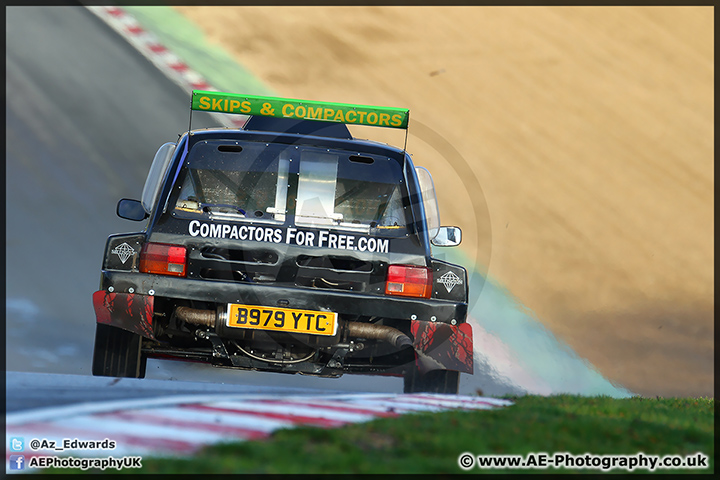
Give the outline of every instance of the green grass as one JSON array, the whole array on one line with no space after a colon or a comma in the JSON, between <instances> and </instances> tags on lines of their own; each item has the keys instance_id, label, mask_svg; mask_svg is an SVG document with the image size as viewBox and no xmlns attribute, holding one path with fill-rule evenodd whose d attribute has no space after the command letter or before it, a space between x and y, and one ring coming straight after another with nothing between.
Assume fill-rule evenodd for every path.
<instances>
[{"instance_id":1,"label":"green grass","mask_svg":"<svg viewBox=\"0 0 720 480\"><path fill-rule=\"evenodd\" d=\"M457 462L460 453L469 452L475 455L500 454L526 454L534 452L585 454L600 454L692 455L700 451L709 457L709 468L700 470L655 470L660 473L714 473L714 398L672 398L668 399L589 397L562 395L550 397L528 396L512 398L514 406L482 411L453 411L436 414L412 414L334 429L302 428L276 431L268 440L224 444L207 447L190 458L143 458L142 473L415 473L463 473ZM559 470L481 470L475 467L468 473L513 472L547 472ZM596 473L600 470L567 470L563 472ZM641 474L649 470L635 469Z\"/></svg>"}]
</instances>

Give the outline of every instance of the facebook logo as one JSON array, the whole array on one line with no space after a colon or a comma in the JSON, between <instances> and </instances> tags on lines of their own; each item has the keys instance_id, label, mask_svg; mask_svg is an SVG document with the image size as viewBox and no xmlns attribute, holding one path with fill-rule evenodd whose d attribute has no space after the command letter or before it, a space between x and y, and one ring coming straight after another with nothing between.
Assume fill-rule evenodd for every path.
<instances>
[{"instance_id":1,"label":"facebook logo","mask_svg":"<svg viewBox=\"0 0 720 480\"><path fill-rule=\"evenodd\" d=\"M23 455L11 455L9 458L9 464L10 470L23 470L25 466L25 460Z\"/></svg>"}]
</instances>

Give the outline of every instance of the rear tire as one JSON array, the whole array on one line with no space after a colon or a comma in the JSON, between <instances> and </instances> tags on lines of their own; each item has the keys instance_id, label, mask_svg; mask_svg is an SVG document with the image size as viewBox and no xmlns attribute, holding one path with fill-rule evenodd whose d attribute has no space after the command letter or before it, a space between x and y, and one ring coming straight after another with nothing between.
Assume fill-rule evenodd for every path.
<instances>
[{"instance_id":1,"label":"rear tire","mask_svg":"<svg viewBox=\"0 0 720 480\"><path fill-rule=\"evenodd\" d=\"M419 393L423 392L428 393L453 394L457 394L459 387L459 372L448 370L433 370L423 374L420 373L417 367L413 367L411 371L404 376L404 393Z\"/></svg>"},{"instance_id":2,"label":"rear tire","mask_svg":"<svg viewBox=\"0 0 720 480\"><path fill-rule=\"evenodd\" d=\"M97 376L102 376L136 378L145 378L147 355L142 354L142 336L119 328L103 324L97 324L92 369L92 375Z\"/></svg>"}]
</instances>

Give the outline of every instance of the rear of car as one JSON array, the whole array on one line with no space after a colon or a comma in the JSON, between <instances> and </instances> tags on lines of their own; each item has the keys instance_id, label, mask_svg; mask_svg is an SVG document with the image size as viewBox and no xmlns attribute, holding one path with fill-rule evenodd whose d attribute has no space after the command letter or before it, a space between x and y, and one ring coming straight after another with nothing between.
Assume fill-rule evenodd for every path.
<instances>
[{"instance_id":1,"label":"rear of car","mask_svg":"<svg viewBox=\"0 0 720 480\"><path fill-rule=\"evenodd\" d=\"M460 230L439 226L431 178L425 169L415 168L407 152L387 145L353 139L344 125L315 120L263 120L254 116L244 129L216 129L188 131L176 144L163 145L152 163L141 201L120 200L118 214L129 219L148 220L143 232L110 236L106 246L100 288L93 297L98 322L92 374L114 376L143 377L147 358L167 358L199 361L222 367L325 376L372 374L404 376L406 391L457 392L459 372L472 373L472 333L467 322L467 281L465 268L432 258L430 241L441 235L450 246Z\"/></svg>"}]
</instances>

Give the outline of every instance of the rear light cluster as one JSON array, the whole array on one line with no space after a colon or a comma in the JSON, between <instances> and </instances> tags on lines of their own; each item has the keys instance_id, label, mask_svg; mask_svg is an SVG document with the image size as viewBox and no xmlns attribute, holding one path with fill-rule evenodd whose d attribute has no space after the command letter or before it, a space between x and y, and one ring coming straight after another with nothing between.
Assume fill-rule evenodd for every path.
<instances>
[{"instance_id":1,"label":"rear light cluster","mask_svg":"<svg viewBox=\"0 0 720 480\"><path fill-rule=\"evenodd\" d=\"M430 298L432 289L432 269L425 267L398 265L389 265L385 293L389 295Z\"/></svg>"},{"instance_id":2,"label":"rear light cluster","mask_svg":"<svg viewBox=\"0 0 720 480\"><path fill-rule=\"evenodd\" d=\"M139 268L141 272L145 273L185 277L187 272L187 249L182 246L158 243L147 243L143 246L140 256ZM385 293L389 295L425 298L430 298L432 291L432 269L425 267L402 265L390 265L388 269Z\"/></svg>"},{"instance_id":3,"label":"rear light cluster","mask_svg":"<svg viewBox=\"0 0 720 480\"><path fill-rule=\"evenodd\" d=\"M187 252L186 247L175 245L156 243L146 243L143 247L140 256L139 268L141 272L146 273L176 276L181 277L186 277L186 266Z\"/></svg>"}]
</instances>

